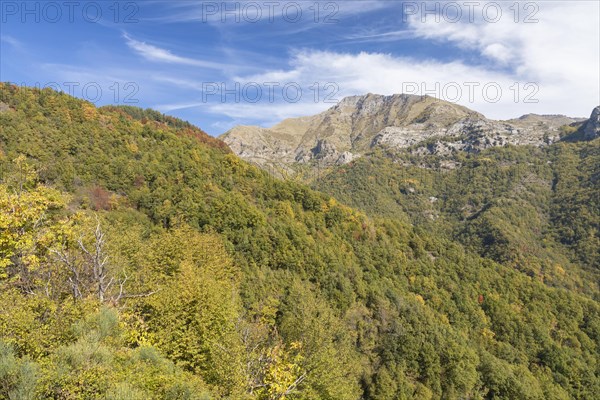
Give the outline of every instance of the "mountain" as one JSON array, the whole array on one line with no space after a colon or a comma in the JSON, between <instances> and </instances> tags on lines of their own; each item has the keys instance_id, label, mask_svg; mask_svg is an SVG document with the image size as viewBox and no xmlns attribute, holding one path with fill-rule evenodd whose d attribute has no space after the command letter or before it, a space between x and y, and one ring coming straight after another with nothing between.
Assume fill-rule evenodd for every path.
<instances>
[{"instance_id":1,"label":"mountain","mask_svg":"<svg viewBox=\"0 0 600 400\"><path fill-rule=\"evenodd\" d=\"M503 146L507 144L541 146L556 142L560 137L560 127L583 121L579 119L555 115L544 116L531 114L510 121L495 121L487 119L482 115L464 107L428 96L398 95L387 96L368 94L369 95L347 97L328 110L315 116L287 119L271 128L244 126L235 127L220 137L238 156L263 166L270 166L289 170L292 166L318 162L320 166L342 165L376 148L399 148L413 147L416 153L428 153L445 154L457 151L473 152L496 146Z\"/></svg>"},{"instance_id":2,"label":"mountain","mask_svg":"<svg viewBox=\"0 0 600 400\"><path fill-rule=\"evenodd\" d=\"M512 147L487 149L504 153L487 161L482 154L461 153L461 173L472 173L479 183L466 186L462 174L450 180L449 193L469 191L452 203L458 212L436 220L446 226L462 211L470 222L487 213L486 218L455 235L418 222L416 215L434 210L420 203L436 204L427 191L443 189L427 175L437 169L417 166L424 158L401 152L364 157L329 171L326 176L347 199L350 193L334 179L333 173L370 183L374 195L399 203L386 214L351 207L330 195L297 182L278 179L233 154L226 145L188 123L153 111L130 107L100 107L55 91L0 85L0 397L24 399L353 399L593 399L600 390L598 371L600 305L597 287L588 281L591 272L570 259L570 253L593 249L597 180L597 140L538 147L518 146L531 153L514 152ZM539 211L556 216L554 235L564 241L565 257L540 265L525 256L531 251L545 261L544 223L510 225L512 218L526 222ZM541 198L539 210L510 204L503 191L513 172L504 162L525 162L535 161L512 189L527 193L524 199ZM526 237L514 263L501 257L513 250L511 232ZM547 172L541 151L553 152L560 167ZM397 180L390 170L366 168L377 161L407 173ZM548 172L551 190L557 189L551 208L545 210L545 200ZM397 191L414 194L415 198L396 198ZM489 162L497 164L493 175L484 171ZM506 209L517 214L507 219L501 213Z\"/></svg>"},{"instance_id":3,"label":"mountain","mask_svg":"<svg viewBox=\"0 0 600 400\"><path fill-rule=\"evenodd\" d=\"M373 216L398 218L461 243L481 255L540 278L549 284L563 285L570 280L569 287L595 293L600 275L600 211L594 199L600 197L597 180L600 161L598 151L599 107L595 108L589 120L553 115L526 115L509 121L491 121L463 107L431 98L405 95L382 96L370 95L347 98L324 113L300 119L303 123L292 124L290 119L272 128L283 137L296 139L287 143L286 158L280 158L274 148L263 145L263 159L253 159L252 145L240 146L239 139L245 128L236 128L222 137L231 144L233 151L276 174L291 175L297 173L316 189L327 193ZM556 265L561 265L580 278L557 277L553 271ZM260 139L266 144L272 136L270 129L260 129ZM252 134L247 130L243 143L252 143ZM285 148L283 139L278 142L278 149Z\"/></svg>"}]
</instances>

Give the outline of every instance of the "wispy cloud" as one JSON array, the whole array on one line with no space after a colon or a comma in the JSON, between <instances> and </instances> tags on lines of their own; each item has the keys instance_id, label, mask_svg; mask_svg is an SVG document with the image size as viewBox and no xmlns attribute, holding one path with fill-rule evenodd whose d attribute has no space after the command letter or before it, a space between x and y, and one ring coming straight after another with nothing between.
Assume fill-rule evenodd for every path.
<instances>
[{"instance_id":1,"label":"wispy cloud","mask_svg":"<svg viewBox=\"0 0 600 400\"><path fill-rule=\"evenodd\" d=\"M225 68L232 68L236 66L226 64L208 61L194 59L180 56L174 54L170 51L132 38L127 33L123 33L123 37L126 41L127 46L146 59L150 61L184 65L210 69L221 70Z\"/></svg>"},{"instance_id":2,"label":"wispy cloud","mask_svg":"<svg viewBox=\"0 0 600 400\"><path fill-rule=\"evenodd\" d=\"M183 103L178 103L162 104L154 105L152 108L156 109L164 113L179 110L183 110L197 107L206 106L206 103L202 102L185 102Z\"/></svg>"},{"instance_id":3,"label":"wispy cloud","mask_svg":"<svg viewBox=\"0 0 600 400\"><path fill-rule=\"evenodd\" d=\"M279 102L277 103L258 103L254 104L246 103L231 103L201 104L210 112L217 115L221 115L246 123L258 124L267 127L271 126L287 118L304 116L316 114L332 106L332 104L317 103L304 101L306 102L292 103Z\"/></svg>"},{"instance_id":4,"label":"wispy cloud","mask_svg":"<svg viewBox=\"0 0 600 400\"><path fill-rule=\"evenodd\" d=\"M315 0L285 0L273 2L250 2L226 0L215 2L191 2L185 1L181 2L173 1L168 2L168 12L154 20L164 23L197 22L232 26L239 23L254 24L258 20L272 22L285 20L287 25L291 27L297 23L289 23L290 19L295 21L298 10L303 15L297 21L317 25L326 18L333 22L341 18L346 18L374 12L394 6L395 1L377 0L345 1Z\"/></svg>"},{"instance_id":5,"label":"wispy cloud","mask_svg":"<svg viewBox=\"0 0 600 400\"><path fill-rule=\"evenodd\" d=\"M412 39L416 38L417 36L413 30L409 29L399 30L383 32L362 32L346 35L344 38L345 40L353 42L385 42L401 40Z\"/></svg>"},{"instance_id":6,"label":"wispy cloud","mask_svg":"<svg viewBox=\"0 0 600 400\"><path fill-rule=\"evenodd\" d=\"M4 42L17 49L21 49L24 47L23 46L22 42L11 36L3 34L1 34L0 37L0 42Z\"/></svg>"}]
</instances>

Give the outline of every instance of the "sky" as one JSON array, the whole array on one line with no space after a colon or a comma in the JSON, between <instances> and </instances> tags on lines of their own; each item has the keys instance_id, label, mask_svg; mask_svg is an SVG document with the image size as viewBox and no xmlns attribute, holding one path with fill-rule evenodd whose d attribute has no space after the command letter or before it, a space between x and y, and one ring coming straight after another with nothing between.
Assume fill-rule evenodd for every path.
<instances>
[{"instance_id":1,"label":"sky","mask_svg":"<svg viewBox=\"0 0 600 400\"><path fill-rule=\"evenodd\" d=\"M52 87L100 105L117 104L151 108L190 121L212 135L220 135L237 124L270 126L286 118L316 114L332 106L343 97L371 93L388 95L398 93L428 95L467 106L493 119L508 119L531 113L588 117L594 107L600 104L600 1L414 1L207 1L0 1L0 80L26 86Z\"/></svg>"}]
</instances>

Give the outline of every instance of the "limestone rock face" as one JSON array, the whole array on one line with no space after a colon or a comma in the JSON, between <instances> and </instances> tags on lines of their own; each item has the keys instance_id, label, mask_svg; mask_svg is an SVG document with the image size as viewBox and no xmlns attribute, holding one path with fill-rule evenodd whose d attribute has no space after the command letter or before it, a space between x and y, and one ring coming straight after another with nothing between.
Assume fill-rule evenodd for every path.
<instances>
[{"instance_id":1,"label":"limestone rock face","mask_svg":"<svg viewBox=\"0 0 600 400\"><path fill-rule=\"evenodd\" d=\"M600 106L596 106L593 110L589 120L586 123L584 129L584 136L586 140L592 140L596 138L600 137Z\"/></svg>"},{"instance_id":2,"label":"limestone rock face","mask_svg":"<svg viewBox=\"0 0 600 400\"><path fill-rule=\"evenodd\" d=\"M377 147L396 149L408 148L416 154L451 154L458 151L477 152L490 147L510 144L542 146L550 144L560 139L560 127L580 120L559 115L543 115L528 114L516 119L505 121L489 120L481 114L462 106L431 97L401 94L389 96L369 94L362 96L346 97L330 109L313 116L288 119L271 128L240 126L234 128L221 136L234 152L243 158L263 166L279 165L283 168L290 168L295 165L317 163L324 166L345 164ZM586 130L592 136L599 134L598 111L597 107L594 112Z\"/></svg>"}]
</instances>

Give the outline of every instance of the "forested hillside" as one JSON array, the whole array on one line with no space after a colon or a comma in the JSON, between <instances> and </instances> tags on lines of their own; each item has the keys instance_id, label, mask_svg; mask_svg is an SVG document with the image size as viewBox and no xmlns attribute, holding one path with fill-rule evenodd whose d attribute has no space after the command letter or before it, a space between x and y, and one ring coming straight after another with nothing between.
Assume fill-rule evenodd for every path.
<instances>
[{"instance_id":1,"label":"forested hillside","mask_svg":"<svg viewBox=\"0 0 600 400\"><path fill-rule=\"evenodd\" d=\"M332 194L341 200L370 214L391 217L401 216L415 225L449 238L456 238L469 249L485 257L515 268L549 285L560 286L586 293L597 300L600 269L600 140L589 141L561 142L546 147L512 146L489 149L479 153L457 153L450 156L416 156L407 151L380 151L372 153L343 167L334 169L313 182L313 186Z\"/></svg>"},{"instance_id":2,"label":"forested hillside","mask_svg":"<svg viewBox=\"0 0 600 400\"><path fill-rule=\"evenodd\" d=\"M149 110L126 107L99 107L57 92L0 85L0 398L19 399L454 399L592 399L599 391L600 308L597 287L588 280L598 274L597 222L598 143L557 145L532 162L527 150L504 149L464 161L474 166L451 173L445 194L427 181L436 178L424 168L416 179L410 169L386 157L377 158L382 167L406 170L406 179L389 170L373 175L365 158L327 178L339 200L298 183L278 180L233 155L224 144L186 123ZM527 160L524 183L513 187L506 159ZM438 217L432 196L451 210ZM471 183L464 185L460 172L469 170ZM431 224L417 223L417 218L430 219ZM340 189L349 184L355 194ZM381 186L380 179L396 179ZM494 168L476 167L489 162Z\"/></svg>"}]
</instances>

